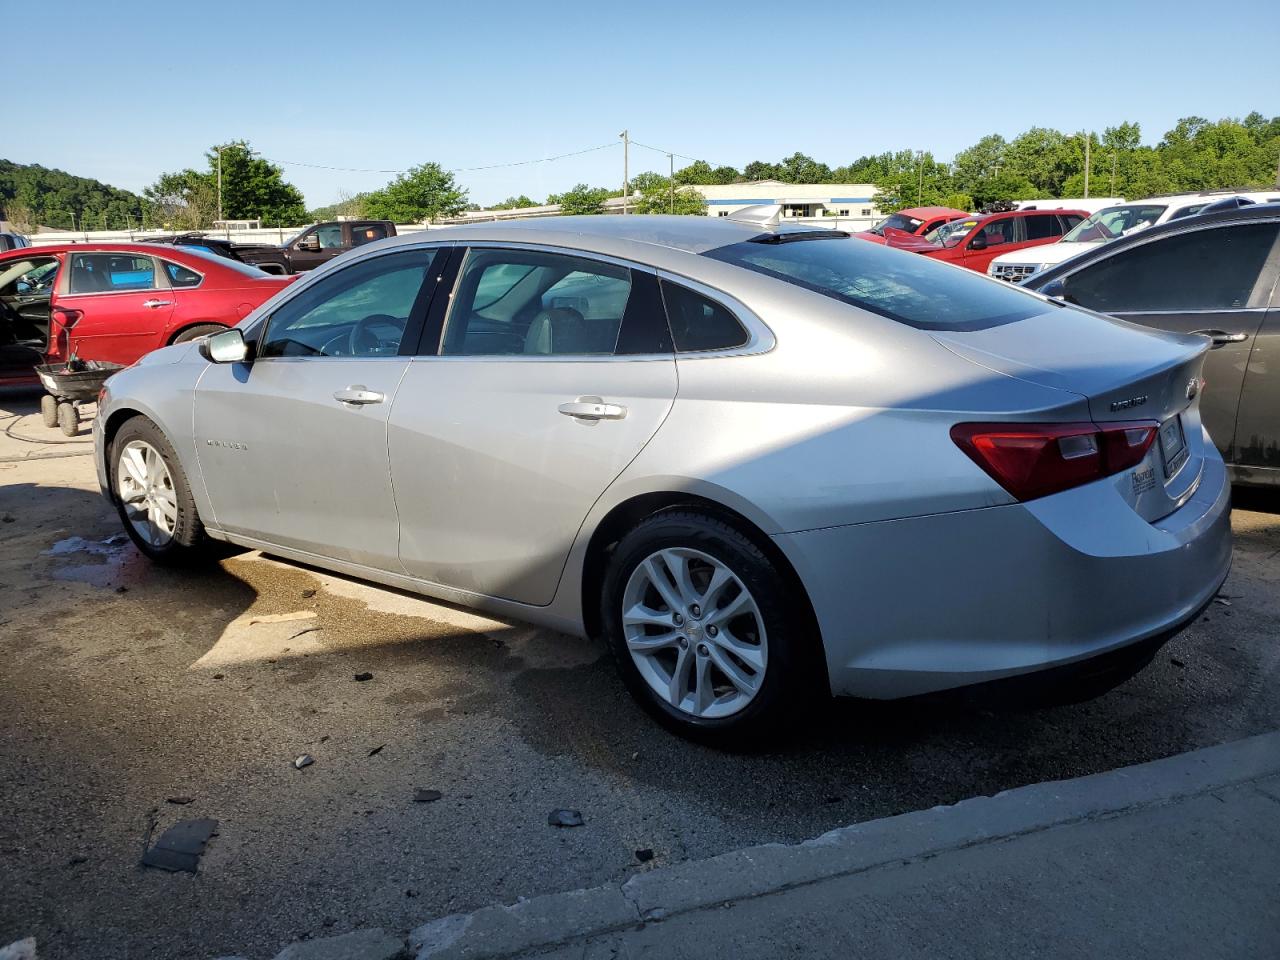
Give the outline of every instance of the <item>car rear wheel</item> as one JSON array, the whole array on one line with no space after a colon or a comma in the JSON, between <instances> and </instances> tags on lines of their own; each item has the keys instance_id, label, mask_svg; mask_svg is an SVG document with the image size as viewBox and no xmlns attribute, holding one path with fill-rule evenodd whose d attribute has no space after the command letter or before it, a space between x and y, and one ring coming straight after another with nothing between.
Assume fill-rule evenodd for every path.
<instances>
[{"instance_id":1,"label":"car rear wheel","mask_svg":"<svg viewBox=\"0 0 1280 960\"><path fill-rule=\"evenodd\" d=\"M206 335L217 333L228 328L218 324L200 324L186 329L180 332L171 342L175 344L187 342Z\"/></svg>"},{"instance_id":2,"label":"car rear wheel","mask_svg":"<svg viewBox=\"0 0 1280 960\"><path fill-rule=\"evenodd\" d=\"M188 564L208 554L208 539L196 510L189 483L173 448L158 426L145 417L135 417L122 426L112 442L110 466L113 497L126 532L141 551L154 561L174 565Z\"/></svg>"},{"instance_id":3,"label":"car rear wheel","mask_svg":"<svg viewBox=\"0 0 1280 960\"><path fill-rule=\"evenodd\" d=\"M805 661L810 639L779 570L751 539L719 518L688 510L668 510L646 519L622 538L612 556L602 585L602 619L610 646L628 689L650 713L672 730L695 739L744 746L776 734L793 716L807 677L813 676Z\"/></svg>"}]
</instances>

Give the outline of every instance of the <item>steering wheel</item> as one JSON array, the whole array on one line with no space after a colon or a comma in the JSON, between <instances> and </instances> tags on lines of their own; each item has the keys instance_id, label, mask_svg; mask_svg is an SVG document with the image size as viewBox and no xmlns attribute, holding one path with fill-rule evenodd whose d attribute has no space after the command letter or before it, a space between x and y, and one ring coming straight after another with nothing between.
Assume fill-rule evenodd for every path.
<instances>
[{"instance_id":1,"label":"steering wheel","mask_svg":"<svg viewBox=\"0 0 1280 960\"><path fill-rule=\"evenodd\" d=\"M383 342L371 328L378 324L389 324L403 331L404 321L386 314L372 314L361 319L352 326L348 338L348 348L351 356L368 356L377 354Z\"/></svg>"}]
</instances>

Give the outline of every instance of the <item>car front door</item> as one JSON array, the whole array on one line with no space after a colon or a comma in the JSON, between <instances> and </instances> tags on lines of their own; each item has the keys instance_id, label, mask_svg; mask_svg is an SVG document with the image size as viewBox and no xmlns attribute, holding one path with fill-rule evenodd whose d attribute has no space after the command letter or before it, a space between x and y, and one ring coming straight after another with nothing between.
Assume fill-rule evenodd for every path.
<instances>
[{"instance_id":1,"label":"car front door","mask_svg":"<svg viewBox=\"0 0 1280 960\"><path fill-rule=\"evenodd\" d=\"M69 332L70 349L78 358L130 365L146 353L163 345L162 339L174 307L174 297L167 280L152 257L126 252L72 252L67 255L69 276L66 292L56 292L51 303L62 318L78 316Z\"/></svg>"},{"instance_id":2,"label":"car front door","mask_svg":"<svg viewBox=\"0 0 1280 960\"><path fill-rule=\"evenodd\" d=\"M8 258L0 262L0 383L13 380L26 381L34 377L33 368L42 362L47 349L50 326L50 301L60 262L57 256L27 254Z\"/></svg>"},{"instance_id":3,"label":"car front door","mask_svg":"<svg viewBox=\"0 0 1280 960\"><path fill-rule=\"evenodd\" d=\"M1237 412L1246 370L1276 277L1280 225L1275 221L1240 222L1197 227L1191 220L1187 229L1131 246L1084 265L1064 278L1065 300L1133 322L1177 333L1198 333L1212 338L1213 346L1205 360L1203 377L1207 383L1201 400L1201 419L1226 460L1236 460Z\"/></svg>"},{"instance_id":4,"label":"car front door","mask_svg":"<svg viewBox=\"0 0 1280 960\"><path fill-rule=\"evenodd\" d=\"M294 272L305 272L320 266L347 249L343 235L343 225L339 223L323 224L311 229L295 240L289 253Z\"/></svg>"},{"instance_id":5,"label":"car front door","mask_svg":"<svg viewBox=\"0 0 1280 960\"><path fill-rule=\"evenodd\" d=\"M304 286L248 332L256 353L247 364L210 364L196 389L194 427L199 463L217 526L227 532L290 548L381 569L397 569L397 520L387 458L387 423L397 388L410 361L403 348L416 339L437 276L430 270L440 248L414 248L364 258Z\"/></svg>"},{"instance_id":6,"label":"car front door","mask_svg":"<svg viewBox=\"0 0 1280 960\"><path fill-rule=\"evenodd\" d=\"M404 570L414 577L477 594L543 606L553 599L570 547L591 506L654 434L672 406L676 392L676 368L655 275L646 268L591 257L531 249L475 247L465 253L441 340L426 339L423 354L411 361L390 416L390 455L401 527L400 554Z\"/></svg>"},{"instance_id":7,"label":"car front door","mask_svg":"<svg viewBox=\"0 0 1280 960\"><path fill-rule=\"evenodd\" d=\"M963 266L984 273L991 260L1001 254L1018 248L1017 244L1023 236L1020 230L1020 219L1013 217L1005 217L987 223L975 231L964 242L964 251L961 262Z\"/></svg>"}]
</instances>

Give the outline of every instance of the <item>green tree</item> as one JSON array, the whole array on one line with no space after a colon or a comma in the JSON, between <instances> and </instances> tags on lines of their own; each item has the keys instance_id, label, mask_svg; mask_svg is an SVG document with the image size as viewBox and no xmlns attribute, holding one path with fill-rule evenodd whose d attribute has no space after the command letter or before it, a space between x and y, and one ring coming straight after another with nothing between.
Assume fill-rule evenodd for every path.
<instances>
[{"instance_id":1,"label":"green tree","mask_svg":"<svg viewBox=\"0 0 1280 960\"><path fill-rule=\"evenodd\" d=\"M706 211L706 200L693 186L680 184L678 171L674 179L650 172L640 174L632 179L632 186L638 195L634 208L637 213L648 214L704 215Z\"/></svg>"},{"instance_id":2,"label":"green tree","mask_svg":"<svg viewBox=\"0 0 1280 960\"><path fill-rule=\"evenodd\" d=\"M216 192L217 168L221 154L222 184L222 218L229 220L260 219L264 226L289 226L306 222L305 199L298 189L284 180L282 169L257 155L251 149L247 141L240 140L214 147L206 155L209 165L208 177L212 178Z\"/></svg>"},{"instance_id":3,"label":"green tree","mask_svg":"<svg viewBox=\"0 0 1280 960\"><path fill-rule=\"evenodd\" d=\"M496 204L486 208L488 210L500 210L526 208L540 205L540 203L522 194L521 195L508 198Z\"/></svg>"},{"instance_id":4,"label":"green tree","mask_svg":"<svg viewBox=\"0 0 1280 960\"><path fill-rule=\"evenodd\" d=\"M375 219L386 219L398 223L426 221L456 216L466 208L468 201L467 191L457 185L453 174L434 162L428 162L414 167L397 177L383 188L368 195L365 200L366 216Z\"/></svg>"},{"instance_id":5,"label":"green tree","mask_svg":"<svg viewBox=\"0 0 1280 960\"><path fill-rule=\"evenodd\" d=\"M603 203L613 194L605 188L593 188L584 183L575 185L572 189L561 194L550 195L547 200L547 204L560 204L562 215L593 215L603 213Z\"/></svg>"},{"instance_id":6,"label":"green tree","mask_svg":"<svg viewBox=\"0 0 1280 960\"><path fill-rule=\"evenodd\" d=\"M33 164L28 166L0 159L0 211L6 211L2 218L17 222L20 217L28 222L32 232L38 225L67 230L74 227L117 230L139 227L145 206L141 197L97 181Z\"/></svg>"}]
</instances>

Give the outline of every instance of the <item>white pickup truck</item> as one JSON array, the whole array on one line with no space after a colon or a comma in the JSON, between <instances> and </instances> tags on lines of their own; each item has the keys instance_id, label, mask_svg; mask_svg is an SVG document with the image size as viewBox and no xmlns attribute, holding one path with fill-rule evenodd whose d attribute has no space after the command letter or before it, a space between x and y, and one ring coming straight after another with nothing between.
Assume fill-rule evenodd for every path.
<instances>
[{"instance_id":1,"label":"white pickup truck","mask_svg":"<svg viewBox=\"0 0 1280 960\"><path fill-rule=\"evenodd\" d=\"M1280 202L1280 189L1266 193L1257 192L1221 191L1155 197L1106 207L1093 214L1054 243L1012 251L994 258L988 266L988 276L1013 282L1019 282L1040 271L1056 265L1089 248L1148 227L1195 214L1208 204L1237 196L1254 203Z\"/></svg>"}]
</instances>

